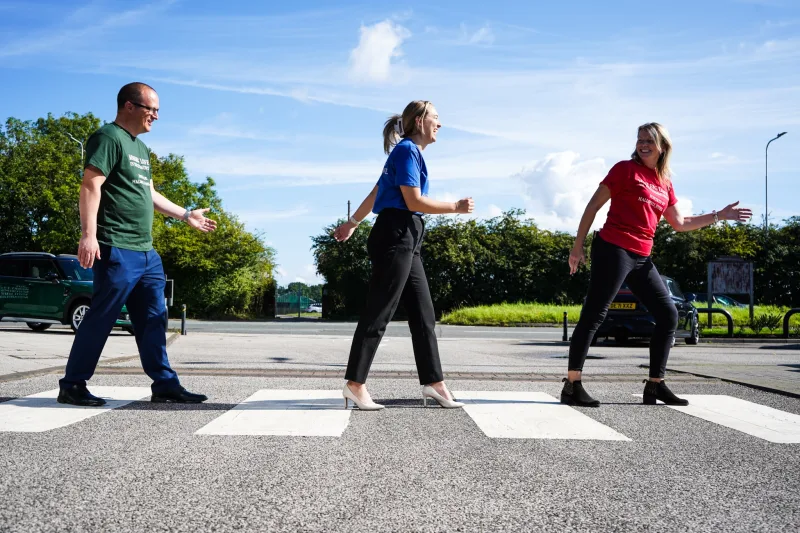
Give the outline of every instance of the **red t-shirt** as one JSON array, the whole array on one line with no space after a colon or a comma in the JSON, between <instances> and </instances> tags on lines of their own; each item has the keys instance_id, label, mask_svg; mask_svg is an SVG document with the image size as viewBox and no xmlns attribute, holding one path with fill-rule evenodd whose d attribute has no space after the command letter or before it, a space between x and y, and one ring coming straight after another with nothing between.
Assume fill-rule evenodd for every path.
<instances>
[{"instance_id":1,"label":"red t-shirt","mask_svg":"<svg viewBox=\"0 0 800 533\"><path fill-rule=\"evenodd\" d=\"M609 188L611 195L611 203L606 222L598 235L607 242L614 244L638 255L649 256L651 251L656 227L664 211L677 202L671 182L666 188L661 185L655 171L632 160L620 161L613 166L606 177L601 183Z\"/></svg>"}]
</instances>

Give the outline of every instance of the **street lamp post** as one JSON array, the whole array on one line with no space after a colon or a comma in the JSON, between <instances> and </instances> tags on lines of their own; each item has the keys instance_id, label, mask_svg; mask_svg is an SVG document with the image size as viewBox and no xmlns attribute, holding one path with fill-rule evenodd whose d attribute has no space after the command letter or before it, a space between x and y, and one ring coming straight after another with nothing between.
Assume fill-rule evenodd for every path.
<instances>
[{"instance_id":1,"label":"street lamp post","mask_svg":"<svg viewBox=\"0 0 800 533\"><path fill-rule=\"evenodd\" d=\"M774 138L769 141L766 146L765 151L765 223L765 234L768 230L768 149L771 142L778 139L786 134L788 132L781 132Z\"/></svg>"},{"instance_id":2,"label":"street lamp post","mask_svg":"<svg viewBox=\"0 0 800 533\"><path fill-rule=\"evenodd\" d=\"M81 161L80 163L82 168L83 165L84 159L84 147L83 142L77 139L69 133L67 131L66 135L71 139L80 145L81 153ZM81 167L81 177L83 175L83 171Z\"/></svg>"}]
</instances>

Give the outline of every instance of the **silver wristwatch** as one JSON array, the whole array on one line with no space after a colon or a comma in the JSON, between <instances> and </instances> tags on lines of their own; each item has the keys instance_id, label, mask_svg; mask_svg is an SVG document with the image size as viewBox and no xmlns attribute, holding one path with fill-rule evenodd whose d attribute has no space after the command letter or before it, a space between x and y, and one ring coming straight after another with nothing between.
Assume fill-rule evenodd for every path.
<instances>
[{"instance_id":1,"label":"silver wristwatch","mask_svg":"<svg viewBox=\"0 0 800 533\"><path fill-rule=\"evenodd\" d=\"M719 220L718 213L714 210L712 210L712 212L714 223L717 223Z\"/></svg>"},{"instance_id":2,"label":"silver wristwatch","mask_svg":"<svg viewBox=\"0 0 800 533\"><path fill-rule=\"evenodd\" d=\"M348 222L349 222L357 226L361 223L357 220L353 217L355 216L350 216L348 220Z\"/></svg>"},{"instance_id":3,"label":"silver wristwatch","mask_svg":"<svg viewBox=\"0 0 800 533\"><path fill-rule=\"evenodd\" d=\"M185 211L182 217L182 219L184 222L188 222L191 212L188 208L185 208Z\"/></svg>"}]
</instances>

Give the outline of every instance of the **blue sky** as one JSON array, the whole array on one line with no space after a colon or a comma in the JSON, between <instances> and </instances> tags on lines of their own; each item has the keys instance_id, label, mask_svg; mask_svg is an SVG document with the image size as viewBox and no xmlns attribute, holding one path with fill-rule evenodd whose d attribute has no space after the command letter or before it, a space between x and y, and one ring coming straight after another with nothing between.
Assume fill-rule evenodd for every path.
<instances>
[{"instance_id":1,"label":"blue sky","mask_svg":"<svg viewBox=\"0 0 800 533\"><path fill-rule=\"evenodd\" d=\"M488 218L510 208L523 208L544 227L574 232L586 202L609 167L632 153L638 124L658 120L670 130L675 146L673 165L675 187L683 214L709 212L737 199L753 209L759 221L764 214L764 146L777 132L790 132L770 146L769 203L771 221L798 215L800 164L800 11L798 0L717 0L661 3L624 1L529 1L346 2L144 1L37 2L0 0L0 118L34 119L47 113L91 112L110 122L115 116L115 94L123 83L142 80L158 89L162 113L152 132L141 138L158 154L182 154L194 181L212 175L225 205L277 250L279 282L319 282L314 269L310 237L346 214L347 200L357 206L376 181L384 161L380 134L384 119L416 98L434 101L444 127L424 154L431 178L431 196L445 201L473 195L477 218Z\"/></svg>"}]
</instances>

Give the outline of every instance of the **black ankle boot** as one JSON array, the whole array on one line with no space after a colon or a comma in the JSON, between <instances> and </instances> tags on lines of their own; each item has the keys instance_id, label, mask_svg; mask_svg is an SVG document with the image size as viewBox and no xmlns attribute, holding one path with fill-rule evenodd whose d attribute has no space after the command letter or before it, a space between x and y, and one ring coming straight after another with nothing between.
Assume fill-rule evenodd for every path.
<instances>
[{"instance_id":1,"label":"black ankle boot","mask_svg":"<svg viewBox=\"0 0 800 533\"><path fill-rule=\"evenodd\" d=\"M592 407L599 407L600 403L599 401L591 397L584 389L580 380L571 382L566 378L563 379L564 385L561 394L560 400L562 404L577 406Z\"/></svg>"},{"instance_id":2,"label":"black ankle boot","mask_svg":"<svg viewBox=\"0 0 800 533\"><path fill-rule=\"evenodd\" d=\"M656 382L645 380L645 386L643 396L643 404L655 405L657 400L661 400L664 404L669 405L685 406L689 404L688 400L679 398L668 388L663 380L660 382Z\"/></svg>"}]
</instances>

